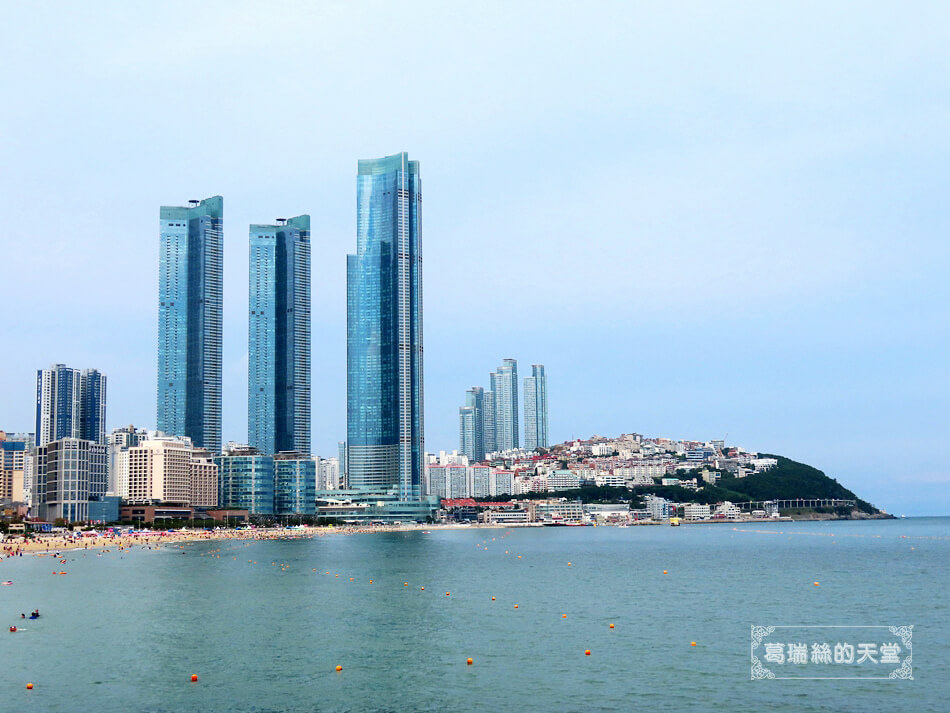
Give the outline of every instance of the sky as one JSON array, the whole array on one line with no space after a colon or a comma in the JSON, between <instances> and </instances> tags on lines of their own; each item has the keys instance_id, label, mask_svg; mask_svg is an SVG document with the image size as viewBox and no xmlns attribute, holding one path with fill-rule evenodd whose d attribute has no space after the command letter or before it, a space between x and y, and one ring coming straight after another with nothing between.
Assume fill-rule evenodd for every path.
<instances>
[{"instance_id":1,"label":"sky","mask_svg":"<svg viewBox=\"0 0 950 713\"><path fill-rule=\"evenodd\" d=\"M781 454L816 466L879 507L906 515L950 514L950 467L942 454L950 419L950 302L947 194L950 107L950 9L945 3L577 2L121 2L6 3L0 33L6 59L0 63L0 298L4 349L0 353L0 430L33 431L36 370L55 362L108 375L108 424L155 428L159 207L221 194L225 213L223 439L246 441L248 225L308 212L313 218L313 441L316 454L331 458L345 435L345 254L355 250L356 161L406 151L422 164L426 449L458 449L458 405L506 357L547 366L552 440L626 433L703 440L721 438L751 450Z\"/></svg>"}]
</instances>

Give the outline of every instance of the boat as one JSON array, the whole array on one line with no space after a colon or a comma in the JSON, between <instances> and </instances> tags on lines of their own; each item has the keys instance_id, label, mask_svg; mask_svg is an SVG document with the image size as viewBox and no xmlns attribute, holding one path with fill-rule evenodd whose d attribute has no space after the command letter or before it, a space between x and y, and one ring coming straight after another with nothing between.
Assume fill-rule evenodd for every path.
<instances>
[{"instance_id":1,"label":"boat","mask_svg":"<svg viewBox=\"0 0 950 713\"><path fill-rule=\"evenodd\" d=\"M669 522L671 526L680 526L680 519L677 517L671 517Z\"/></svg>"}]
</instances>

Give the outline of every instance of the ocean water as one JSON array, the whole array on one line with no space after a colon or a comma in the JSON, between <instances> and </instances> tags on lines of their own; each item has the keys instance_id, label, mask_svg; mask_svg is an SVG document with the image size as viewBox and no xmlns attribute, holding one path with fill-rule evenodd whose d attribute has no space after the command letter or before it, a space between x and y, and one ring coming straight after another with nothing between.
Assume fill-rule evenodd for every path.
<instances>
[{"instance_id":1,"label":"ocean water","mask_svg":"<svg viewBox=\"0 0 950 713\"><path fill-rule=\"evenodd\" d=\"M51 576L53 559L26 557L0 562L0 579L15 582L0 589L0 711L295 711L750 711L886 711L943 712L950 709L950 517L892 521L591 528L490 529L326 536L301 540L199 543L176 549L68 553L67 576ZM750 629L750 625L914 625L914 680L750 680ZM19 614L40 608L38 621L20 621ZM8 635L9 624L23 629Z\"/></svg>"}]
</instances>

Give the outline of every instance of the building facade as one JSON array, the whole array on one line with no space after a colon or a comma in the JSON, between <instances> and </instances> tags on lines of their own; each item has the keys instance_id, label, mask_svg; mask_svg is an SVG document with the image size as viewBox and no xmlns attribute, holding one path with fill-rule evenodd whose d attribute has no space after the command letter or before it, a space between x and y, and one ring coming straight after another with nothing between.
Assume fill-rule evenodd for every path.
<instances>
[{"instance_id":1,"label":"building facade","mask_svg":"<svg viewBox=\"0 0 950 713\"><path fill-rule=\"evenodd\" d=\"M465 406L460 408L460 443L459 450L468 457L471 462L482 462L485 457L485 438L484 409L485 393L483 387L474 387L466 392Z\"/></svg>"},{"instance_id":2,"label":"building facade","mask_svg":"<svg viewBox=\"0 0 950 713\"><path fill-rule=\"evenodd\" d=\"M251 225L249 259L248 386L248 443L263 453L272 454L282 451L310 452L311 417L311 347L310 280L311 268L310 215L303 215L287 220L278 219L276 225Z\"/></svg>"},{"instance_id":3,"label":"building facade","mask_svg":"<svg viewBox=\"0 0 950 713\"><path fill-rule=\"evenodd\" d=\"M91 498L99 498L105 495L107 479L107 446L80 438L62 438L37 447L34 465L35 480L34 485L34 504L41 519L52 521L61 518L67 522L79 522L88 520L88 503Z\"/></svg>"},{"instance_id":4,"label":"building facade","mask_svg":"<svg viewBox=\"0 0 950 713\"><path fill-rule=\"evenodd\" d=\"M246 446L240 446L228 450L214 459L218 466L219 480L219 506L225 508L247 510L250 515L267 516L274 516L275 478L273 455L262 454L256 449Z\"/></svg>"},{"instance_id":5,"label":"building facade","mask_svg":"<svg viewBox=\"0 0 950 713\"><path fill-rule=\"evenodd\" d=\"M532 375L524 378L525 449L531 450L548 447L548 437L547 426L548 416L546 375L544 365L534 364L532 368Z\"/></svg>"},{"instance_id":6,"label":"building facade","mask_svg":"<svg viewBox=\"0 0 950 713\"><path fill-rule=\"evenodd\" d=\"M274 458L275 484L275 503L274 507L276 515L314 515L316 511L315 503L316 499L317 464L315 459L304 453L290 451L278 453Z\"/></svg>"},{"instance_id":7,"label":"building facade","mask_svg":"<svg viewBox=\"0 0 950 713\"><path fill-rule=\"evenodd\" d=\"M21 440L9 440L4 432L0 432L0 501L15 503L26 503L30 488L27 483L26 478L30 461L30 451L28 442Z\"/></svg>"},{"instance_id":8,"label":"building facade","mask_svg":"<svg viewBox=\"0 0 950 713\"><path fill-rule=\"evenodd\" d=\"M517 361L513 359L504 359L502 365L494 372L490 373L490 379L493 393L494 449L497 452L519 448L520 444L519 432L518 379Z\"/></svg>"},{"instance_id":9,"label":"building facade","mask_svg":"<svg viewBox=\"0 0 950 713\"><path fill-rule=\"evenodd\" d=\"M424 451L421 208L422 197L419 164L403 153L379 159L359 161L357 183L357 252L347 256L347 454L345 466L349 488L397 488L400 500L418 500L421 496Z\"/></svg>"},{"instance_id":10,"label":"building facade","mask_svg":"<svg viewBox=\"0 0 950 713\"><path fill-rule=\"evenodd\" d=\"M36 423L36 446L42 446L52 441L67 438L77 438L105 445L106 395L106 377L94 369L81 370L68 367L63 364L54 364L50 368L37 371Z\"/></svg>"},{"instance_id":11,"label":"building facade","mask_svg":"<svg viewBox=\"0 0 950 713\"><path fill-rule=\"evenodd\" d=\"M119 495L120 491L119 480L120 468L119 464L120 454L130 448L138 445L148 437L146 429L137 429L133 424L129 426L113 429L106 438L108 449L108 469L107 494ZM127 470L125 474L126 479L124 487L127 493Z\"/></svg>"},{"instance_id":12,"label":"building facade","mask_svg":"<svg viewBox=\"0 0 950 713\"><path fill-rule=\"evenodd\" d=\"M160 239L157 384L157 429L169 435L189 437L196 446L218 452L221 447L223 228L223 199L218 195L184 207L162 206L160 210Z\"/></svg>"}]
</instances>

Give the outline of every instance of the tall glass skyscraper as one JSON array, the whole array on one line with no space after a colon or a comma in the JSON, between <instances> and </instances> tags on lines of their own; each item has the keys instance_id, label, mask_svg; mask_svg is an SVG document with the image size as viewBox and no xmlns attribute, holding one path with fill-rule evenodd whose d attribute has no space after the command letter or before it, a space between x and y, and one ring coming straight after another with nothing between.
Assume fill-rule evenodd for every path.
<instances>
[{"instance_id":1,"label":"tall glass skyscraper","mask_svg":"<svg viewBox=\"0 0 950 713\"><path fill-rule=\"evenodd\" d=\"M406 152L379 159L358 161L357 185L357 252L347 256L347 467L350 488L378 488L397 487L400 500L417 500L421 497L424 445L421 214L421 179L418 161L410 161Z\"/></svg>"},{"instance_id":2,"label":"tall glass skyscraper","mask_svg":"<svg viewBox=\"0 0 950 713\"><path fill-rule=\"evenodd\" d=\"M539 447L547 448L548 442L547 426L548 416L546 377L544 365L534 364L532 368L532 376L525 377L524 382L525 445L526 449L533 450Z\"/></svg>"},{"instance_id":3,"label":"tall glass skyscraper","mask_svg":"<svg viewBox=\"0 0 950 713\"><path fill-rule=\"evenodd\" d=\"M465 406L461 407L459 411L460 423L460 442L459 451L468 457L472 463L484 461L486 451L484 440L485 433L484 424L485 413L484 408L485 393L483 387L474 387L466 392Z\"/></svg>"},{"instance_id":4,"label":"tall glass skyscraper","mask_svg":"<svg viewBox=\"0 0 950 713\"><path fill-rule=\"evenodd\" d=\"M223 229L223 198L215 196L184 207L161 206L160 211L160 245L157 398L157 428L169 435L189 437L196 447L218 452L221 446Z\"/></svg>"},{"instance_id":5,"label":"tall glass skyscraper","mask_svg":"<svg viewBox=\"0 0 950 713\"><path fill-rule=\"evenodd\" d=\"M64 438L77 438L99 444L105 444L106 396L106 377L95 369L74 369L61 364L54 364L50 368L37 371L36 424L35 438L37 446L44 446L49 443Z\"/></svg>"},{"instance_id":6,"label":"tall glass skyscraper","mask_svg":"<svg viewBox=\"0 0 950 713\"><path fill-rule=\"evenodd\" d=\"M502 365L494 372L490 374L493 396L495 450L500 451L519 448L520 444L519 432L518 383L517 361L513 359L504 359Z\"/></svg>"},{"instance_id":7,"label":"tall glass skyscraper","mask_svg":"<svg viewBox=\"0 0 950 713\"><path fill-rule=\"evenodd\" d=\"M266 454L288 451L310 453L311 435L311 413L310 216L303 215L272 225L251 225L249 258L248 403L248 441L251 446Z\"/></svg>"}]
</instances>

